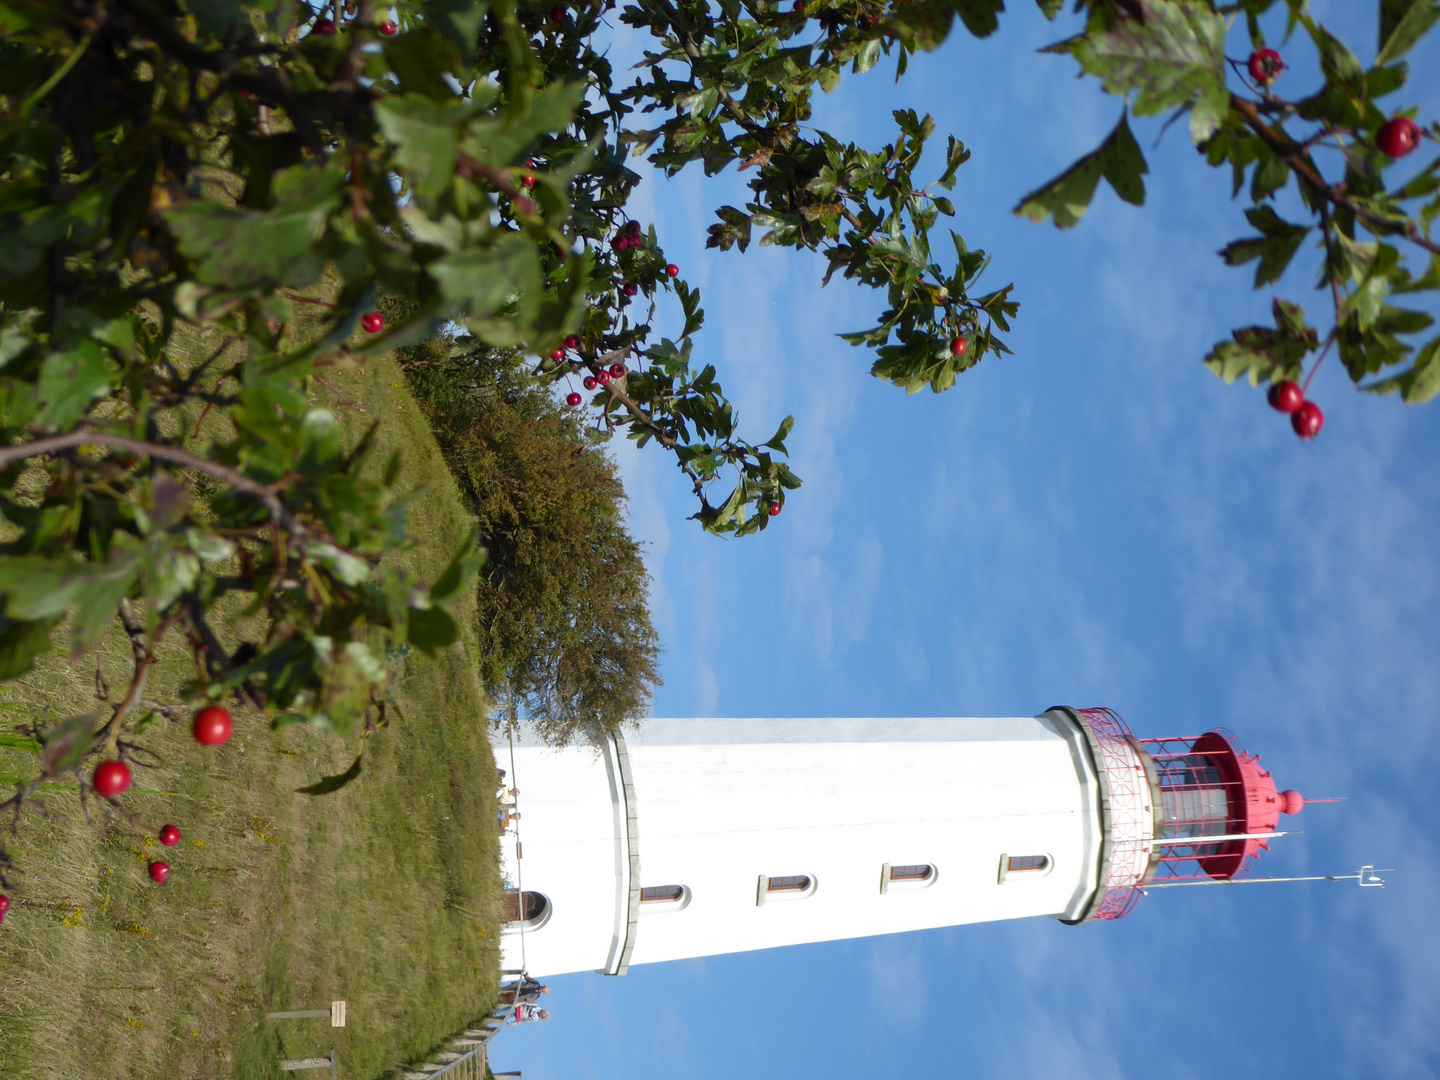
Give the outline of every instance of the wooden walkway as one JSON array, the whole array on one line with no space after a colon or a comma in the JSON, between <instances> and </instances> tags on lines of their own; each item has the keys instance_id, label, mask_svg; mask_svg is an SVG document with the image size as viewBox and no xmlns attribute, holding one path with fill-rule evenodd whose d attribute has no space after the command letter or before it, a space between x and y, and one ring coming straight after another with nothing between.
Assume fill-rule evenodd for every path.
<instances>
[{"instance_id":1,"label":"wooden walkway","mask_svg":"<svg viewBox=\"0 0 1440 1080\"><path fill-rule=\"evenodd\" d=\"M434 1054L434 1060L416 1067L399 1070L398 1075L405 1080L485 1080L488 1042L503 1029L510 1008L497 1007L497 1011L483 1021L480 1027L468 1029L446 1041L443 1049ZM518 1074L494 1074L497 1076L518 1076Z\"/></svg>"}]
</instances>

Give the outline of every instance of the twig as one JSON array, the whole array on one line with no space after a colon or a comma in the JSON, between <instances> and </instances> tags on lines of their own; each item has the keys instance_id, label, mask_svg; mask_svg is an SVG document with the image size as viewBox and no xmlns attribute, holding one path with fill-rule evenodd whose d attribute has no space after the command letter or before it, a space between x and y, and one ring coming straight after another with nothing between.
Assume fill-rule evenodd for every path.
<instances>
[{"instance_id":1,"label":"twig","mask_svg":"<svg viewBox=\"0 0 1440 1080\"><path fill-rule=\"evenodd\" d=\"M1287 135L1263 121L1254 103L1233 94L1230 99L1231 106L1275 153L1279 154L1322 202L1326 200L1351 211L1377 233L1402 236L1433 254L1440 255L1440 245L1423 236L1412 222L1402 229L1393 222L1357 203L1346 193L1342 185L1332 185L1326 182L1307 152Z\"/></svg>"},{"instance_id":2,"label":"twig","mask_svg":"<svg viewBox=\"0 0 1440 1080\"><path fill-rule=\"evenodd\" d=\"M85 445L99 445L128 451L137 455L167 461L197 469L224 481L237 490L253 496L265 504L274 519L281 521L288 529L299 531L299 525L280 500L278 492L284 481L268 484L260 484L234 469L205 459L181 449L114 434L83 429L67 433L0 448L0 468L15 461L47 455Z\"/></svg>"},{"instance_id":3,"label":"twig","mask_svg":"<svg viewBox=\"0 0 1440 1080\"><path fill-rule=\"evenodd\" d=\"M317 375L312 372L310 376L315 382L324 387L341 400L353 407L361 411L369 411L366 405L353 399L329 383L326 382Z\"/></svg>"}]
</instances>

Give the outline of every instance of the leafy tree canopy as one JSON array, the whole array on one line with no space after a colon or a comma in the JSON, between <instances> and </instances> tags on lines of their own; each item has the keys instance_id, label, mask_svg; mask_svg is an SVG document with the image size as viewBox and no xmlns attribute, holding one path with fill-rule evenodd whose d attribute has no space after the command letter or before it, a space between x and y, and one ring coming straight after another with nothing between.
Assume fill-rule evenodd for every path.
<instances>
[{"instance_id":1,"label":"leafy tree canopy","mask_svg":"<svg viewBox=\"0 0 1440 1080\"><path fill-rule=\"evenodd\" d=\"M368 443L344 451L334 419L306 399L320 372L460 326L481 346L521 350L542 382L580 374L595 382L584 409L598 438L620 431L671 456L693 484L704 529L742 535L763 530L801 482L785 465L789 418L764 442L742 437L714 366L703 361L701 297L670 269L657 237L627 214L639 154L666 171L745 172L749 201L718 208L708 243L722 252L761 243L816 250L825 270L877 289L874 324L843 336L873 357L872 373L908 391L949 389L961 372L998 353L1018 307L1011 288L979 284L992 259L940 224L962 212L947 195L970 152L951 135L922 185L921 154L935 134L930 117L900 109L892 132L863 147L807 126L814 97L892 57L897 74L956 30L983 37L1000 27L1002 0L688 0L408 0L311 6L293 0L0 0L0 510L10 527L0 551L0 677L22 673L67 613L79 648L118 612L135 642L138 681L156 636L175 627L196 651L195 700L240 694L272 711L347 733L384 697L376 635L436 649L455 637L445 606L477 564L468 547L438 582L409 581L381 560L404 537L395 466L365 471ZM1254 232L1223 247L1227 263L1255 266L1256 287L1273 285L1304 243L1318 244L1329 329L1314 326L1293 298L1275 297L1275 326L1240 327L1205 359L1219 376L1259 383L1294 379L1332 347L1361 389L1423 402L1440 391L1440 338L1425 339L1440 273L1430 227L1439 208L1435 126L1403 101L1407 53L1440 17L1438 0L1379 0L1377 48L1349 47L1310 14L1305 0L1077 0L1038 0L1066 55L1117 99L1117 125L1097 149L1018 202L1017 213L1068 228L1080 220L1103 178L1127 202L1143 202L1146 164L1129 117L1182 118L1209 166L1228 167ZM1320 83L1300 89L1247 62L1267 33L1308 38L1320 57ZM208 615L227 593L241 593L266 628L261 639L228 651L209 628ZM634 81L625 84L595 42L617 20L648 41ZM133 693L80 747L118 753ZM383 327L368 319L381 289L408 299L410 314ZM662 304L678 314L679 340L654 340L651 323ZM1276 196L1296 192L1299 220L1281 217ZM1418 141L1427 164L1396 164Z\"/></svg>"}]
</instances>

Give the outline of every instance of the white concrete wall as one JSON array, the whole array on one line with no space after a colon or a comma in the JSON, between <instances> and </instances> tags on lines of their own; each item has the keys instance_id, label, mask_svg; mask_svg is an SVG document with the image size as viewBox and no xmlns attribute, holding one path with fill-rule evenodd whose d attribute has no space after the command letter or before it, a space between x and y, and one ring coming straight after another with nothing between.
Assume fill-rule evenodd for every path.
<instances>
[{"instance_id":1,"label":"white concrete wall","mask_svg":"<svg viewBox=\"0 0 1440 1080\"><path fill-rule=\"evenodd\" d=\"M685 885L691 898L682 910L642 905L632 964L1031 915L1075 915L1094 889L1099 838L1097 793L1078 734L1067 723L1027 717L1000 719L651 720L627 739L637 799L642 886ZM582 811L572 792L604 787L605 762L590 751L537 751L517 750L524 842L524 885L550 894L557 908L550 924L527 938L528 968L535 974L600 968L611 945L618 893L615 857L602 869L599 812L591 800ZM756 899L759 876L811 875L817 886L809 897ZM897 884L881 893L882 864L933 864L938 876L928 888ZM1050 856L1052 867L1043 874L1015 874L998 882L1001 854ZM571 896L595 911L567 916ZM592 828L566 818L581 811L595 819ZM580 779L588 768L600 780Z\"/></svg>"}]
</instances>

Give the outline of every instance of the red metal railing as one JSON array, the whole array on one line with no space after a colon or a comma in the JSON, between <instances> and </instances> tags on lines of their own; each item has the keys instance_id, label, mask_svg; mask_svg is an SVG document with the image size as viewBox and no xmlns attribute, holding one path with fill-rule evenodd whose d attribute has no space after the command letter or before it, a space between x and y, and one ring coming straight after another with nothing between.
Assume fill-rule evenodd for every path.
<instances>
[{"instance_id":1,"label":"red metal railing","mask_svg":"<svg viewBox=\"0 0 1440 1080\"><path fill-rule=\"evenodd\" d=\"M1148 860L1151 816L1149 784L1143 767L1138 761L1130 728L1120 716L1107 707L1076 710L1088 723L1098 743L1109 786L1111 853L1109 872L1100 906L1093 917L1098 920L1120 919L1134 908L1140 895L1134 867L1143 859Z\"/></svg>"}]
</instances>

